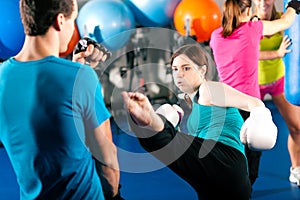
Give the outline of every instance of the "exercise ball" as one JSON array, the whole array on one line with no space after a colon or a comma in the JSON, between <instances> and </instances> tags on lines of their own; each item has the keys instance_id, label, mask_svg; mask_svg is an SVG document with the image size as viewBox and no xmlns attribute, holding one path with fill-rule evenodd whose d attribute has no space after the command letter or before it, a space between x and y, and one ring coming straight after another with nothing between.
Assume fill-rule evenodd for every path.
<instances>
[{"instance_id":1,"label":"exercise ball","mask_svg":"<svg viewBox=\"0 0 300 200\"><path fill-rule=\"evenodd\" d=\"M132 31L128 30L135 28L135 20L133 15L131 11L123 1L119 0L90 0L85 3L80 9L78 14L77 23L78 28L81 38L86 36L91 38L102 44L107 48L112 51L118 50L124 46L128 41L131 36Z\"/></svg>"},{"instance_id":2,"label":"exercise ball","mask_svg":"<svg viewBox=\"0 0 300 200\"><path fill-rule=\"evenodd\" d=\"M165 27L169 25L172 21L174 13L175 10L178 4L181 0L124 0L125 4L131 9L135 17L137 23L142 26L149 27Z\"/></svg>"},{"instance_id":3,"label":"exercise ball","mask_svg":"<svg viewBox=\"0 0 300 200\"><path fill-rule=\"evenodd\" d=\"M174 24L175 28L181 35L196 36L197 42L203 42L209 40L212 32L221 25L221 12L219 6L212 0L182 0L178 5L175 10L174 15Z\"/></svg>"},{"instance_id":4,"label":"exercise ball","mask_svg":"<svg viewBox=\"0 0 300 200\"><path fill-rule=\"evenodd\" d=\"M80 39L80 36L78 28L76 23L73 25L75 26L73 34L71 39L68 44L67 50L64 52L59 54L60 57L65 57L72 53L76 45Z\"/></svg>"},{"instance_id":5,"label":"exercise ball","mask_svg":"<svg viewBox=\"0 0 300 200\"><path fill-rule=\"evenodd\" d=\"M0 2L0 19L1 23L0 30L0 58L2 59L6 59L17 54L21 49L25 39L25 36L19 10L19 1L17 0L4 0Z\"/></svg>"},{"instance_id":6,"label":"exercise ball","mask_svg":"<svg viewBox=\"0 0 300 200\"><path fill-rule=\"evenodd\" d=\"M300 21L299 17L296 17L291 27L286 30L285 31L285 35L288 35L292 40L293 45L289 48L293 51L287 54L286 54L283 60L285 64L285 81L284 88L286 99L292 104L300 106L300 34L299 36L300 30ZM287 3L291 0L285 0L283 5L287 5Z\"/></svg>"}]
</instances>

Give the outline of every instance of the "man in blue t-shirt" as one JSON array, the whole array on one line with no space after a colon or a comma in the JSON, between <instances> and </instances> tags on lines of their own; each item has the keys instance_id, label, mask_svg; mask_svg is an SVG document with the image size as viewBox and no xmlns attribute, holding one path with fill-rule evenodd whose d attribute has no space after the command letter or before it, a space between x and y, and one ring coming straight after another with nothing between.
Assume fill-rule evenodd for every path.
<instances>
[{"instance_id":1,"label":"man in blue t-shirt","mask_svg":"<svg viewBox=\"0 0 300 200\"><path fill-rule=\"evenodd\" d=\"M65 52L74 30L74 23L78 13L78 8L76 0L50 0L46 1L34 0L30 1L20 0L20 10L26 36L23 47L18 54L2 63L0 69L0 140L7 152L15 172L20 189L20 199L104 199L103 188L110 188L110 195L112 199L118 193L119 179L119 169L116 148L111 139L110 120L110 114L105 106L101 90L102 87L93 69L89 66L59 58L59 53ZM83 57L90 55L94 52L94 46L90 45L86 51L74 56L73 60L78 61ZM102 165L101 178L105 178L107 185L102 185L96 170L94 156Z\"/></svg>"}]
</instances>

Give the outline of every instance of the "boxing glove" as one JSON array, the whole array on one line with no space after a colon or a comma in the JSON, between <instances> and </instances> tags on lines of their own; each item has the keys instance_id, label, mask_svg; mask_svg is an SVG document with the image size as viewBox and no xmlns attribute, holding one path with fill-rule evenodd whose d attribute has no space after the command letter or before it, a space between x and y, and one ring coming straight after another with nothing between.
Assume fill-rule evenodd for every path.
<instances>
[{"instance_id":1,"label":"boxing glove","mask_svg":"<svg viewBox=\"0 0 300 200\"><path fill-rule=\"evenodd\" d=\"M251 110L249 118L245 121L240 131L240 138L242 143L246 145L248 145L249 148L253 150L268 150L273 148L276 142L277 138L277 133L278 131L276 126L273 122L271 113L269 109L265 107L255 107L255 108Z\"/></svg>"},{"instance_id":2,"label":"boxing glove","mask_svg":"<svg viewBox=\"0 0 300 200\"><path fill-rule=\"evenodd\" d=\"M92 44L96 47L95 48L99 49L99 51L103 52L103 55L107 55L106 60L110 58L112 54L109 50L102 45L91 39L87 37L83 37L85 38L80 39L76 45L74 49L73 54L76 54L80 52L86 51L86 50L88 46L88 45Z\"/></svg>"},{"instance_id":3,"label":"boxing glove","mask_svg":"<svg viewBox=\"0 0 300 200\"><path fill-rule=\"evenodd\" d=\"M291 8L295 9L296 13L299 14L300 12L300 2L296 0L291 0L287 5L287 7L291 7Z\"/></svg>"},{"instance_id":4,"label":"boxing glove","mask_svg":"<svg viewBox=\"0 0 300 200\"><path fill-rule=\"evenodd\" d=\"M176 131L180 129L179 128L180 122L181 122L184 115L184 110L183 112L182 108L175 104L173 106L169 104L163 104L155 111L156 113L162 115L172 124Z\"/></svg>"}]
</instances>

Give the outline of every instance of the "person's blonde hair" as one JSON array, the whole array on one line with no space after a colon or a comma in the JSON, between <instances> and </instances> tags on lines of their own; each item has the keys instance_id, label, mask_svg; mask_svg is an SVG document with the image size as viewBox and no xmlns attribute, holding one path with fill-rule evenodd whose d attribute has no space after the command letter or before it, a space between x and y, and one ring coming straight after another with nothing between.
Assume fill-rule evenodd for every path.
<instances>
[{"instance_id":1,"label":"person's blonde hair","mask_svg":"<svg viewBox=\"0 0 300 200\"><path fill-rule=\"evenodd\" d=\"M280 18L282 13L278 12L274 3L272 10L270 21L272 21ZM254 11L254 13L257 13L257 10L255 6Z\"/></svg>"}]
</instances>

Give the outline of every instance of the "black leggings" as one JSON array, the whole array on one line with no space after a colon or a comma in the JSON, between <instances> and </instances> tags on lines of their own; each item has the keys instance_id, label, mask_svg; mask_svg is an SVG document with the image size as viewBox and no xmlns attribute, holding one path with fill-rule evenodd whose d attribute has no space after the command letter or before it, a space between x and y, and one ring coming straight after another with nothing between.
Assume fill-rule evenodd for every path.
<instances>
[{"instance_id":1,"label":"black leggings","mask_svg":"<svg viewBox=\"0 0 300 200\"><path fill-rule=\"evenodd\" d=\"M243 200L249 200L250 198L251 187L247 170L247 162L245 156L237 150L231 147L212 140L205 140L175 131L174 127L167 121L165 121L165 126L163 131L157 133L138 127L129 118L131 130L135 133L144 149L149 152L169 167L175 173L190 184L194 188L198 195L199 199L220 199Z\"/></svg>"},{"instance_id":2,"label":"black leggings","mask_svg":"<svg viewBox=\"0 0 300 200\"><path fill-rule=\"evenodd\" d=\"M259 171L260 160L262 153L263 152L259 151L250 150L246 144L245 146L245 152L248 162L249 176L251 184L252 186L258 177ZM244 120L244 121L250 116L250 112L245 111L241 110L239 110L239 111L241 115Z\"/></svg>"}]
</instances>

